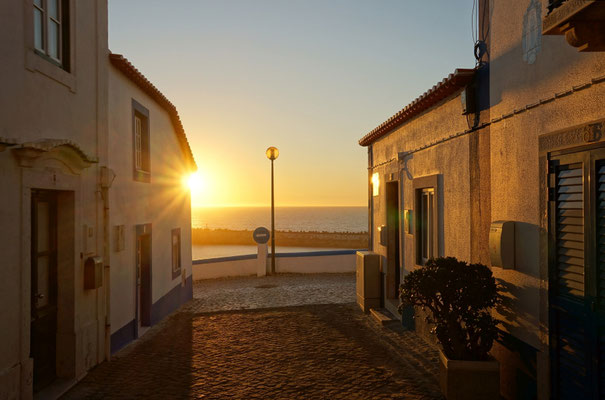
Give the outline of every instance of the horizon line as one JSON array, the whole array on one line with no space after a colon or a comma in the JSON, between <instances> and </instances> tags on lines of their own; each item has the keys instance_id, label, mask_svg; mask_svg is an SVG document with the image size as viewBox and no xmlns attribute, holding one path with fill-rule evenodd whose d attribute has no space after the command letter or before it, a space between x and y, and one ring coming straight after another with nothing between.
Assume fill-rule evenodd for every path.
<instances>
[{"instance_id":1,"label":"horizon line","mask_svg":"<svg viewBox=\"0 0 605 400\"><path fill-rule=\"evenodd\" d=\"M300 207L309 208L332 207L338 208L367 207L367 203L363 205L276 205L275 208L295 208L293 207L302 208ZM245 205L192 205L191 208L271 208L271 205L249 205L243 204Z\"/></svg>"}]
</instances>

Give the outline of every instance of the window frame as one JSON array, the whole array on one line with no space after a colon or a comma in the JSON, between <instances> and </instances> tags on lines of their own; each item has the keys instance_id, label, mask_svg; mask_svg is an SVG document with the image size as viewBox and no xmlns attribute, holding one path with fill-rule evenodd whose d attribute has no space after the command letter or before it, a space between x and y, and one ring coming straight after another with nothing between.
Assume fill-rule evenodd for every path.
<instances>
[{"instance_id":1,"label":"window frame","mask_svg":"<svg viewBox=\"0 0 605 400\"><path fill-rule=\"evenodd\" d=\"M151 183L151 155L150 132L150 125L149 110L132 98L132 128L133 146L132 150L133 162L133 177L135 181L147 183ZM140 120L140 133L139 138L137 138L137 119ZM138 163L137 158L140 158L140 166ZM136 156L140 149L139 157Z\"/></svg>"},{"instance_id":2,"label":"window frame","mask_svg":"<svg viewBox=\"0 0 605 400\"><path fill-rule=\"evenodd\" d=\"M71 52L70 43L70 0L39 0L40 5L37 5L35 0L32 0L32 15L33 19L32 32L33 37L32 46L34 53L64 70L70 73L70 66L71 62L70 57ZM58 27L56 42L57 48L57 57L50 54L49 49L50 28L54 22ZM42 17L41 26L41 48L36 45L37 38L36 31L36 11L39 11ZM56 1L57 9L57 14L56 18L50 15L49 10L49 1Z\"/></svg>"},{"instance_id":3,"label":"window frame","mask_svg":"<svg viewBox=\"0 0 605 400\"><path fill-rule=\"evenodd\" d=\"M173 280L177 278L181 275L182 267L182 257L181 234L181 228L175 228L171 230L171 266L172 278ZM174 242L176 238L176 243Z\"/></svg>"},{"instance_id":4,"label":"window frame","mask_svg":"<svg viewBox=\"0 0 605 400\"><path fill-rule=\"evenodd\" d=\"M440 218L439 211L439 175L432 175L413 179L415 220L414 221L414 245L415 253L414 258L416 265L421 266L425 265L426 261L431 258L435 258L439 256L439 222ZM428 223L428 230L423 230L423 220L425 219L423 213L425 206L422 205L426 197L430 203L429 215L427 215ZM423 250L423 244L426 244L426 254Z\"/></svg>"}]
</instances>

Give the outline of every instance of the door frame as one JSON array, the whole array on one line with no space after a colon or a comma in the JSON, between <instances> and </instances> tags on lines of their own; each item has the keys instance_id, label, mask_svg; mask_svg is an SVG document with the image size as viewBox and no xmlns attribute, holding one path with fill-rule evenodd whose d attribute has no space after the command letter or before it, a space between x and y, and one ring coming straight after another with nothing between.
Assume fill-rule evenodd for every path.
<instances>
[{"instance_id":1,"label":"door frame","mask_svg":"<svg viewBox=\"0 0 605 400\"><path fill-rule=\"evenodd\" d=\"M395 300L398 305L398 294L399 284L401 280L401 259L400 255L401 231L400 227L401 223L400 218L400 182L397 180L391 180L386 182L385 187L385 205L387 236L387 261L385 291L385 302Z\"/></svg>"},{"instance_id":2,"label":"door frame","mask_svg":"<svg viewBox=\"0 0 605 400\"><path fill-rule=\"evenodd\" d=\"M30 356L34 362L33 386L35 391L39 391L53 382L57 377L57 342L58 308L58 224L57 195L56 191L32 189L30 205L31 209L31 233L30 237L31 249L31 269L30 304L32 320L30 326ZM49 350L48 369L48 376L36 376L36 371L41 372L37 366L34 351L34 320L39 323L41 319L47 319L52 318L52 322L49 319L48 342L44 342L44 347L49 346ZM38 258L48 256L48 272L49 278L47 315L41 316L37 315L39 310L36 306L38 299L39 284L38 279ZM36 205L45 202L49 204L48 217L48 249L42 252L38 251L38 240L39 235L38 224L38 211ZM47 382L38 387L36 380L42 378ZM47 253L42 256L38 253Z\"/></svg>"},{"instance_id":3,"label":"door frame","mask_svg":"<svg viewBox=\"0 0 605 400\"><path fill-rule=\"evenodd\" d=\"M548 350L550 370L548 387L553 398L557 396L556 386L559 370L556 356L558 337L555 326L551 324L557 316L555 294L551 287L555 284L556 264L556 227L555 220L556 212L555 193L550 192L555 186L555 171L553 163L568 164L581 163L583 172L584 242L584 294L583 301L576 313L586 313L582 320L582 324L585 330L585 342L583 346L587 357L586 364L587 374L592 380L587 382L587 390L596 400L603 389L599 387L599 365L594 362L594 350L598 355L599 347L598 339L599 329L598 317L590 304L595 304L598 284L597 247L598 234L595 222L597 215L597 197L596 160L605 160L605 142L589 145L582 145L553 151L546 153L546 193L547 245L547 258L548 340Z\"/></svg>"},{"instance_id":4,"label":"door frame","mask_svg":"<svg viewBox=\"0 0 605 400\"><path fill-rule=\"evenodd\" d=\"M140 224L135 226L135 258L134 267L135 297L135 313L134 336L137 339L142 333L142 327L152 326L153 284L153 257L152 234L152 223L145 224ZM140 267L139 253L140 249L140 239L144 236L149 242L148 250L149 268L149 274L148 285L148 296L145 300L147 308L146 315L142 315L143 310L141 297L142 291L143 279Z\"/></svg>"}]
</instances>

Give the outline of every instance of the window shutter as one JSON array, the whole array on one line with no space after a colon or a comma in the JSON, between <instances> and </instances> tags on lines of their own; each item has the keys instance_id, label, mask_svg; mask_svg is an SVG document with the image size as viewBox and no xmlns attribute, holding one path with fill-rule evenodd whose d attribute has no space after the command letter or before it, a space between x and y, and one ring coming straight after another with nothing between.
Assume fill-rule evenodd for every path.
<instances>
[{"instance_id":1,"label":"window shutter","mask_svg":"<svg viewBox=\"0 0 605 400\"><path fill-rule=\"evenodd\" d=\"M595 164L596 180L596 238L596 295L594 300L593 309L594 317L596 321L597 342L598 349L597 374L599 385L600 400L605 400L605 160L600 160Z\"/></svg>"},{"instance_id":2,"label":"window shutter","mask_svg":"<svg viewBox=\"0 0 605 400\"><path fill-rule=\"evenodd\" d=\"M585 276L585 252L584 195L585 191L584 163L562 165L555 168L554 218L554 267L551 271L551 329L554 335L550 337L557 341L552 348L552 355L557 366L556 379L553 383L556 389L558 398L587 398L590 385L587 365L590 361L586 341Z\"/></svg>"}]
</instances>

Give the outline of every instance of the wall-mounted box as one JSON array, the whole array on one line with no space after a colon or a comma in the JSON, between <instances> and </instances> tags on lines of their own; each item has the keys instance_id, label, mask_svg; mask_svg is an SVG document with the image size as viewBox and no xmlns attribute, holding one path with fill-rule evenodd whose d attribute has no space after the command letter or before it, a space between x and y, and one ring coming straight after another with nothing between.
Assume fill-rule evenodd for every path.
<instances>
[{"instance_id":1,"label":"wall-mounted box","mask_svg":"<svg viewBox=\"0 0 605 400\"><path fill-rule=\"evenodd\" d=\"M388 241L387 233L387 229L385 225L382 225L377 227L379 240L379 244L383 246L387 246L387 239Z\"/></svg>"},{"instance_id":2,"label":"wall-mounted box","mask_svg":"<svg viewBox=\"0 0 605 400\"><path fill-rule=\"evenodd\" d=\"M413 234L412 226L412 210L406 209L404 209L403 215L404 233L409 234Z\"/></svg>"},{"instance_id":3,"label":"wall-mounted box","mask_svg":"<svg viewBox=\"0 0 605 400\"><path fill-rule=\"evenodd\" d=\"M515 269L515 225L514 221L493 221L490 227L489 238L489 244L490 258L492 266L501 267L507 269Z\"/></svg>"},{"instance_id":4,"label":"wall-mounted box","mask_svg":"<svg viewBox=\"0 0 605 400\"><path fill-rule=\"evenodd\" d=\"M462 114L467 115L476 112L476 102L475 89L473 85L468 85L462 92L460 97L462 106Z\"/></svg>"},{"instance_id":5,"label":"wall-mounted box","mask_svg":"<svg viewBox=\"0 0 605 400\"><path fill-rule=\"evenodd\" d=\"M83 248L85 254L90 254L95 252L96 248L96 239L95 234L96 232L94 227L85 223L83 226Z\"/></svg>"},{"instance_id":6,"label":"wall-mounted box","mask_svg":"<svg viewBox=\"0 0 605 400\"><path fill-rule=\"evenodd\" d=\"M103 261L102 257L88 257L85 262L84 267L84 288L88 290L91 289L97 289L103 285Z\"/></svg>"},{"instance_id":7,"label":"wall-mounted box","mask_svg":"<svg viewBox=\"0 0 605 400\"><path fill-rule=\"evenodd\" d=\"M380 268L381 258L379 254L367 251L358 251L356 254L356 288L357 302L364 312L368 312L370 308L380 308L381 293L380 289L381 277L381 272Z\"/></svg>"}]
</instances>

